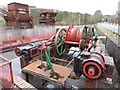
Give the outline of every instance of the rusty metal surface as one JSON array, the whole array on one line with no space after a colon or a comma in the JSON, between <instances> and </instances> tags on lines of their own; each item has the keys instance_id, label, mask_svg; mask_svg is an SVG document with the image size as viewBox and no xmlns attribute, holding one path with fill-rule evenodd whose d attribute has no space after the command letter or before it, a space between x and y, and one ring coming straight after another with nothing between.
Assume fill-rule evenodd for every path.
<instances>
[{"instance_id":1,"label":"rusty metal surface","mask_svg":"<svg viewBox=\"0 0 120 90\"><path fill-rule=\"evenodd\" d=\"M8 6L8 10L13 10L14 9L18 10L22 7L25 11L28 11L28 5L27 4L23 4L14 2L13 3L9 3Z\"/></svg>"},{"instance_id":2,"label":"rusty metal surface","mask_svg":"<svg viewBox=\"0 0 120 90\"><path fill-rule=\"evenodd\" d=\"M29 14L28 5L17 3L13 2L15 3L12 3L8 4L8 12L7 16L4 16L5 21L7 22L8 26L12 26L16 28L22 28L23 27L28 28L32 28L33 26L33 18L29 16Z\"/></svg>"},{"instance_id":3,"label":"rusty metal surface","mask_svg":"<svg viewBox=\"0 0 120 90\"><path fill-rule=\"evenodd\" d=\"M40 77L45 79L51 81L55 82L59 84L64 84L66 80L72 71L72 69L58 65L54 64L53 65L54 70L64 76L64 78L59 78L58 80L50 78L50 70L45 71L42 69L37 68L40 64L40 62L38 61L35 62L27 66L22 69L23 71L23 72L34 75L40 76Z\"/></svg>"},{"instance_id":4,"label":"rusty metal surface","mask_svg":"<svg viewBox=\"0 0 120 90\"><path fill-rule=\"evenodd\" d=\"M55 25L56 22L55 17L58 13L54 12L44 12L40 13L39 25L40 24L51 25Z\"/></svg>"}]
</instances>

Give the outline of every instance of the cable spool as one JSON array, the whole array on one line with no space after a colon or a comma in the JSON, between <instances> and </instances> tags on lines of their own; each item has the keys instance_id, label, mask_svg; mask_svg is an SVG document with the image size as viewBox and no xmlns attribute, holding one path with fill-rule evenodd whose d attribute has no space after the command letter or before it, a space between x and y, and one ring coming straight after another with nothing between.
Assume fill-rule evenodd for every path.
<instances>
[{"instance_id":1,"label":"cable spool","mask_svg":"<svg viewBox=\"0 0 120 90\"><path fill-rule=\"evenodd\" d=\"M85 77L93 80L100 79L101 75L102 76L104 68L105 68L105 62L104 58L101 54L97 53L92 53L89 57L89 58L83 61L82 64L82 72Z\"/></svg>"}]
</instances>

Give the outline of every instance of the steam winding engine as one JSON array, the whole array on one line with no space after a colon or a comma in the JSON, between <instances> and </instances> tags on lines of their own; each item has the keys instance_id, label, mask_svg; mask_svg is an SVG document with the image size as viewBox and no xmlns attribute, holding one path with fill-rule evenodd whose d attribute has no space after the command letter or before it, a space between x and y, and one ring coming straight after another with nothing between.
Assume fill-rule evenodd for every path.
<instances>
[{"instance_id":1,"label":"steam winding engine","mask_svg":"<svg viewBox=\"0 0 120 90\"><path fill-rule=\"evenodd\" d=\"M103 75L105 68L105 62L104 55L102 51L101 46L102 45L98 44L98 40L97 36L95 36L94 28L91 26L83 26L83 28L76 28L72 26L71 25L68 29L62 28L59 29L56 34L52 39L52 40L47 41L47 43L51 43L55 45L57 54L59 55L63 55L65 53L66 49L68 49L73 46L75 47L79 47L79 51L77 56L74 57L74 71L76 75L80 77L82 73L86 78L88 78L94 80L98 79ZM41 52L44 48L46 53L47 59L46 59L51 67L51 72L54 72L54 70L51 64L50 59L50 50L49 48L50 44L45 44L46 46L45 45L44 47L44 42L40 43L30 44L23 47L19 47L15 49L15 51L16 55L21 57L27 60L31 60L31 59L39 54L39 49ZM57 74L53 75L52 73L53 78L54 76L58 78L61 75ZM42 65L41 63L40 68Z\"/></svg>"},{"instance_id":2,"label":"steam winding engine","mask_svg":"<svg viewBox=\"0 0 120 90\"><path fill-rule=\"evenodd\" d=\"M62 55L65 51L67 46L67 48L69 48L73 46L75 47L79 47L80 50L78 55L79 56L75 57L74 62L74 71L77 76L81 76L82 73L85 77L86 77L93 80L99 79L102 75L105 68L105 62L102 52L101 46L97 43L98 39L95 35L94 28L90 26L83 26L83 28L76 28L72 26L70 26L67 30L63 28L58 30L57 34L56 35L55 40L56 50L59 55Z\"/></svg>"}]
</instances>

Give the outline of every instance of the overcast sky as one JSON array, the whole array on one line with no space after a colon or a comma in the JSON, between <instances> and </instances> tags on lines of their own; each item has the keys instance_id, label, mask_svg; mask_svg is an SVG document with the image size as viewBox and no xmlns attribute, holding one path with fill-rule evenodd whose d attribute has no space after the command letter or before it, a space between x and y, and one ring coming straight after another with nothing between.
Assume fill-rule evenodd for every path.
<instances>
[{"instance_id":1,"label":"overcast sky","mask_svg":"<svg viewBox=\"0 0 120 90\"><path fill-rule=\"evenodd\" d=\"M0 5L7 5L8 3L15 2L26 4L28 4L30 6L37 6L35 7L39 8L54 9L66 11L75 12L86 13L86 12L93 15L96 10L101 10L101 12L105 15L110 15L115 14L118 9L118 4L119 0L0 0Z\"/></svg>"}]
</instances>

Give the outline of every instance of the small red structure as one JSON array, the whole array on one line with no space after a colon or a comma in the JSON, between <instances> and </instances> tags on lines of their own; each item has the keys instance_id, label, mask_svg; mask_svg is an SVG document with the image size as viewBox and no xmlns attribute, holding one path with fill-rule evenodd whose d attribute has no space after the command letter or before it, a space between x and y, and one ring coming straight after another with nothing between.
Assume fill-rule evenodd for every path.
<instances>
[{"instance_id":1,"label":"small red structure","mask_svg":"<svg viewBox=\"0 0 120 90\"><path fill-rule=\"evenodd\" d=\"M40 13L39 25L40 24L51 25L55 25L55 21L56 23L55 16L59 13L55 12L44 12Z\"/></svg>"},{"instance_id":2,"label":"small red structure","mask_svg":"<svg viewBox=\"0 0 120 90\"><path fill-rule=\"evenodd\" d=\"M0 84L5 88L13 88L14 82L13 81L13 77L12 70L11 61L7 60L7 59L0 55Z\"/></svg>"},{"instance_id":3,"label":"small red structure","mask_svg":"<svg viewBox=\"0 0 120 90\"><path fill-rule=\"evenodd\" d=\"M4 16L5 21L7 22L8 26L12 26L16 28L24 28L22 27L27 28L32 28L33 26L33 18L29 16L29 14L28 5L24 4L20 4L20 3L13 2L13 3L8 4L8 12L7 16Z\"/></svg>"}]
</instances>

